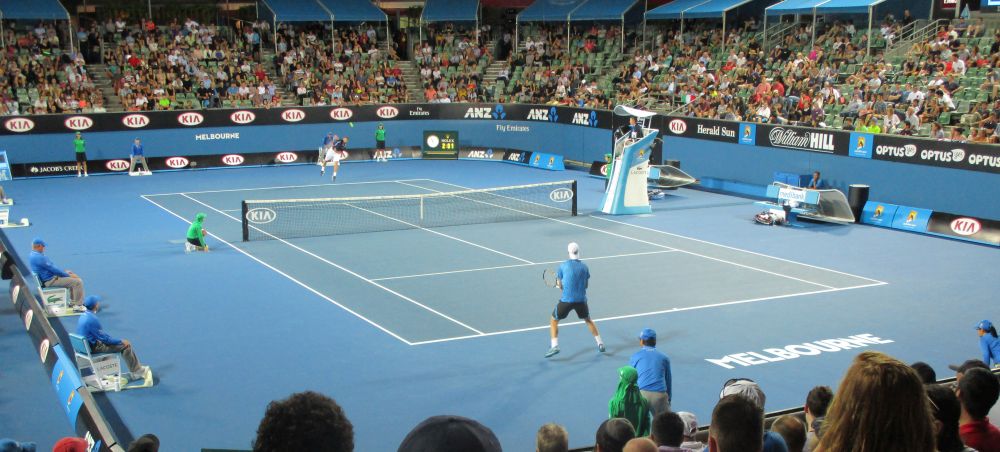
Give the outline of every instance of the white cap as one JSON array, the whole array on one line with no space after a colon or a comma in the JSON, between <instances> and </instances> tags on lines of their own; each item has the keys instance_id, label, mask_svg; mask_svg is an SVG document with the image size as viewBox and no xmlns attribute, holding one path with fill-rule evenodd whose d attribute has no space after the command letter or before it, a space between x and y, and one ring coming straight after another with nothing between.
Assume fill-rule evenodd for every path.
<instances>
[{"instance_id":1,"label":"white cap","mask_svg":"<svg viewBox=\"0 0 1000 452\"><path fill-rule=\"evenodd\" d=\"M696 417L693 413L689 412L685 412L677 412L678 416L680 417L684 424L684 431L683 436L689 438L694 438L697 432L698 426L698 422Z\"/></svg>"},{"instance_id":2,"label":"white cap","mask_svg":"<svg viewBox=\"0 0 1000 452\"><path fill-rule=\"evenodd\" d=\"M570 259L579 259L580 249L578 244L574 242L569 243L567 248L569 255Z\"/></svg>"}]
</instances>

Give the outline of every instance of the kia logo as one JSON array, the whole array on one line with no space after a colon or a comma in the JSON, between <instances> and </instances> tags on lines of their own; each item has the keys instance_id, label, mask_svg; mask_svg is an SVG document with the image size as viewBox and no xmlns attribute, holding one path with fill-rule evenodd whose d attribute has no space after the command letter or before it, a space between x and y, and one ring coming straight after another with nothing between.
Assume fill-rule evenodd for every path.
<instances>
[{"instance_id":1,"label":"kia logo","mask_svg":"<svg viewBox=\"0 0 1000 452\"><path fill-rule=\"evenodd\" d=\"M970 236L979 232L982 227L980 222L974 218L963 217L953 220L950 224L950 228L957 234L964 236Z\"/></svg>"},{"instance_id":2,"label":"kia logo","mask_svg":"<svg viewBox=\"0 0 1000 452\"><path fill-rule=\"evenodd\" d=\"M243 164L245 160L243 156L236 154L229 154L231 155L226 155L221 158L222 163L230 166L234 166Z\"/></svg>"},{"instance_id":3,"label":"kia logo","mask_svg":"<svg viewBox=\"0 0 1000 452\"><path fill-rule=\"evenodd\" d=\"M185 167L189 165L189 160L184 157L172 157L167 159L165 163L168 167L177 169Z\"/></svg>"},{"instance_id":4,"label":"kia logo","mask_svg":"<svg viewBox=\"0 0 1000 452\"><path fill-rule=\"evenodd\" d=\"M140 128L144 127L149 124L149 119L147 116L140 114L133 114L122 117L122 123L126 126L130 128Z\"/></svg>"},{"instance_id":5,"label":"kia logo","mask_svg":"<svg viewBox=\"0 0 1000 452\"><path fill-rule=\"evenodd\" d=\"M390 106L384 106L377 109L376 114L380 117L386 119L390 119L395 117L399 114L399 110L397 108Z\"/></svg>"},{"instance_id":6,"label":"kia logo","mask_svg":"<svg viewBox=\"0 0 1000 452\"><path fill-rule=\"evenodd\" d=\"M106 168L111 171L124 171L129 169L130 165L129 161L119 159L117 160L111 160L106 163Z\"/></svg>"},{"instance_id":7,"label":"kia logo","mask_svg":"<svg viewBox=\"0 0 1000 452\"><path fill-rule=\"evenodd\" d=\"M298 157L296 153L290 152L282 152L277 155L275 159L277 162L284 163L288 163L295 162Z\"/></svg>"},{"instance_id":8,"label":"kia logo","mask_svg":"<svg viewBox=\"0 0 1000 452\"><path fill-rule=\"evenodd\" d=\"M274 210L266 208L255 208L249 210L246 214L246 219L250 222L256 224L266 224L272 222L276 219L276 213Z\"/></svg>"},{"instance_id":9,"label":"kia logo","mask_svg":"<svg viewBox=\"0 0 1000 452\"><path fill-rule=\"evenodd\" d=\"M66 127L72 130L84 130L88 129L93 126L93 122L90 118L83 116L73 116L66 119L64 123Z\"/></svg>"},{"instance_id":10,"label":"kia logo","mask_svg":"<svg viewBox=\"0 0 1000 452\"><path fill-rule=\"evenodd\" d=\"M353 115L352 109L344 108L336 108L330 112L330 117L335 120L341 120L339 121L350 119Z\"/></svg>"},{"instance_id":11,"label":"kia logo","mask_svg":"<svg viewBox=\"0 0 1000 452\"><path fill-rule=\"evenodd\" d=\"M284 121L289 122L299 122L305 118L305 114L302 110L296 109L289 109L281 112L281 117Z\"/></svg>"},{"instance_id":12,"label":"kia logo","mask_svg":"<svg viewBox=\"0 0 1000 452\"><path fill-rule=\"evenodd\" d=\"M204 117L202 114L195 112L188 112L179 115L177 119L179 124L186 126L194 126L200 124L204 121Z\"/></svg>"},{"instance_id":13,"label":"kia logo","mask_svg":"<svg viewBox=\"0 0 1000 452\"><path fill-rule=\"evenodd\" d=\"M16 118L7 120L4 124L5 128L10 131L19 133L28 132L34 128L35 124L31 119L23 118Z\"/></svg>"},{"instance_id":14,"label":"kia logo","mask_svg":"<svg viewBox=\"0 0 1000 452\"><path fill-rule=\"evenodd\" d=\"M255 113L248 111L243 110L234 112L230 115L230 119L235 123L240 124L247 124L253 122L255 119Z\"/></svg>"},{"instance_id":15,"label":"kia logo","mask_svg":"<svg viewBox=\"0 0 1000 452\"><path fill-rule=\"evenodd\" d=\"M608 164L603 164L600 168L600 173L602 176L606 176L608 175L607 170L608 172Z\"/></svg>"},{"instance_id":16,"label":"kia logo","mask_svg":"<svg viewBox=\"0 0 1000 452\"><path fill-rule=\"evenodd\" d=\"M669 122L669 129L672 133L680 135L686 132L686 123L682 120L678 119L674 119Z\"/></svg>"},{"instance_id":17,"label":"kia logo","mask_svg":"<svg viewBox=\"0 0 1000 452\"><path fill-rule=\"evenodd\" d=\"M549 196L551 201L560 203L565 202L572 200L573 196L573 191L567 188L558 188L552 191L551 191Z\"/></svg>"}]
</instances>

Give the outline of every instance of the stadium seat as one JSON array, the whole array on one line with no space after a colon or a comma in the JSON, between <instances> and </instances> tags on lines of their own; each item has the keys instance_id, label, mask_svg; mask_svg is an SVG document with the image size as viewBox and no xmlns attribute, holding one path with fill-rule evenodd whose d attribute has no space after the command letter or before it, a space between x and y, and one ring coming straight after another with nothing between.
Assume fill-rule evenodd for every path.
<instances>
[{"instance_id":1,"label":"stadium seat","mask_svg":"<svg viewBox=\"0 0 1000 452\"><path fill-rule=\"evenodd\" d=\"M38 288L42 298L42 305L48 316L58 316L72 314L70 307L70 293L69 289L60 287L45 288L35 273L31 274Z\"/></svg>"},{"instance_id":2,"label":"stadium seat","mask_svg":"<svg viewBox=\"0 0 1000 452\"><path fill-rule=\"evenodd\" d=\"M117 392L121 390L126 381L122 374L123 365L121 353L93 353L84 337L70 332L69 337L74 351L78 369L83 380L90 389L101 391L113 390ZM84 375L84 371L88 371L88 375Z\"/></svg>"}]
</instances>

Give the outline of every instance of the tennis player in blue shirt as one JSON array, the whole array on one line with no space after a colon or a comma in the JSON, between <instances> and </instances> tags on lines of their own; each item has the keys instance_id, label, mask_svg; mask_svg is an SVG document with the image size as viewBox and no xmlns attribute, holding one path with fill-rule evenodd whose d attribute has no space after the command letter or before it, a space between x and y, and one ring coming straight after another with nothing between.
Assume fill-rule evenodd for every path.
<instances>
[{"instance_id":1,"label":"tennis player in blue shirt","mask_svg":"<svg viewBox=\"0 0 1000 452\"><path fill-rule=\"evenodd\" d=\"M604 353L606 349L595 324L590 317L586 294L590 275L588 267L579 259L580 249L578 243L572 242L568 245L569 259L561 264L556 274L556 287L562 290L562 294L556 307L553 311L550 325L551 337L551 347L545 355L546 359L560 353L558 345L558 322L567 317L570 311L575 311L579 319L584 320L594 337L600 352Z\"/></svg>"},{"instance_id":2,"label":"tennis player in blue shirt","mask_svg":"<svg viewBox=\"0 0 1000 452\"><path fill-rule=\"evenodd\" d=\"M639 338L642 348L633 355L630 360L630 365L638 371L638 385L642 394L649 402L649 407L654 417L659 414L670 410L670 400L672 393L672 377L670 361L666 355L656 349L656 333L653 329L645 328L640 333Z\"/></svg>"}]
</instances>

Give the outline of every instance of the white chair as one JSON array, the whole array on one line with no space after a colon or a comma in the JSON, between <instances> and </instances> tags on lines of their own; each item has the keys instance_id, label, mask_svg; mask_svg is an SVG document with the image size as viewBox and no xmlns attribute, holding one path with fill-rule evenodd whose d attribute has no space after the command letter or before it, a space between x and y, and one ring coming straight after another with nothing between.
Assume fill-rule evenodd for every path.
<instances>
[{"instance_id":1,"label":"white chair","mask_svg":"<svg viewBox=\"0 0 1000 452\"><path fill-rule=\"evenodd\" d=\"M75 353L76 362L82 378L90 390L105 391L109 390L120 391L127 381L122 375L122 357L120 353L93 353L88 343L84 337L76 334L69 333L70 340ZM89 370L88 375L84 375L84 370Z\"/></svg>"},{"instance_id":2,"label":"white chair","mask_svg":"<svg viewBox=\"0 0 1000 452\"><path fill-rule=\"evenodd\" d=\"M32 276L39 289L42 299L42 305L48 315L55 316L69 315L73 314L70 304L70 293L69 289L60 287L47 288L43 286L36 273L32 273Z\"/></svg>"}]
</instances>

